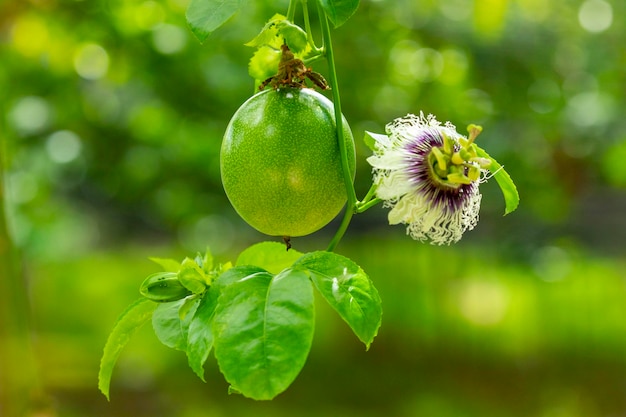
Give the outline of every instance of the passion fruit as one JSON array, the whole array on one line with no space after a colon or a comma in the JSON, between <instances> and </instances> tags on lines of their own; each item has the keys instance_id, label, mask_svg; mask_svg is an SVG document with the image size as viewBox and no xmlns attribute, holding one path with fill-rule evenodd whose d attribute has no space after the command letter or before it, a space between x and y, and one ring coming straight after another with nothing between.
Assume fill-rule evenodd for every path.
<instances>
[{"instance_id":1,"label":"passion fruit","mask_svg":"<svg viewBox=\"0 0 626 417\"><path fill-rule=\"evenodd\" d=\"M281 88L262 91L248 99L236 112L228 124L222 143L220 161L222 184L231 203L239 215L249 224L260 232L274 236L303 236L313 233L329 223L342 210L347 198L332 102L312 89ZM355 155L353 135L344 117L342 123L351 177L355 172Z\"/></svg>"}]
</instances>

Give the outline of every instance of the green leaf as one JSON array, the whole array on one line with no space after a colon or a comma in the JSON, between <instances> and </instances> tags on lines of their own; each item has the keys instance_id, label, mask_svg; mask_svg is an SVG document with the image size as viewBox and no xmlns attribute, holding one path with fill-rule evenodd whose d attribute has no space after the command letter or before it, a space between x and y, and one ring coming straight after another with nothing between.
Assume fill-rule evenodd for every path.
<instances>
[{"instance_id":1,"label":"green leaf","mask_svg":"<svg viewBox=\"0 0 626 417\"><path fill-rule=\"evenodd\" d=\"M293 249L287 250L285 244L274 242L262 242L253 245L241 252L236 262L236 266L247 265L252 265L257 266L275 274L289 267L303 254Z\"/></svg>"},{"instance_id":2,"label":"green leaf","mask_svg":"<svg viewBox=\"0 0 626 417\"><path fill-rule=\"evenodd\" d=\"M246 266L229 269L218 277L202 298L196 310L188 330L187 351L188 363L192 370L204 381L204 371L203 367L213 346L213 334L211 329L214 312L217 305L217 301L222 289L230 284L246 277L260 272L265 273L262 269L255 267L250 267Z\"/></svg>"},{"instance_id":3,"label":"green leaf","mask_svg":"<svg viewBox=\"0 0 626 417\"><path fill-rule=\"evenodd\" d=\"M185 258L181 264L181 268L178 272L177 277L181 284L190 291L196 294L204 292L208 284L204 271L198 263L190 258Z\"/></svg>"},{"instance_id":4,"label":"green leaf","mask_svg":"<svg viewBox=\"0 0 626 417\"><path fill-rule=\"evenodd\" d=\"M496 180L503 194L505 202L505 215L515 211L519 204L519 194L515 185L509 174L504 169L495 159L488 155L486 151L477 146L476 147L478 156L489 159L492 162L488 169Z\"/></svg>"},{"instance_id":5,"label":"green leaf","mask_svg":"<svg viewBox=\"0 0 626 417\"><path fill-rule=\"evenodd\" d=\"M212 253L210 251L208 247L207 249L204 256L202 258L199 253L196 259L196 263L201 267L204 272L208 274L209 273L213 270L214 264Z\"/></svg>"},{"instance_id":6,"label":"green leaf","mask_svg":"<svg viewBox=\"0 0 626 417\"><path fill-rule=\"evenodd\" d=\"M250 59L248 69L249 75L260 83L273 76L277 73L279 64L281 57L281 52L268 46L263 46L258 48Z\"/></svg>"},{"instance_id":7,"label":"green leaf","mask_svg":"<svg viewBox=\"0 0 626 417\"><path fill-rule=\"evenodd\" d=\"M103 394L109 399L109 392L112 373L114 367L122 349L128 342L134 333L145 323L149 321L157 305L157 304L146 299L142 298L132 304L121 314L107 340L101 360L98 378L98 387Z\"/></svg>"},{"instance_id":8,"label":"green leaf","mask_svg":"<svg viewBox=\"0 0 626 417\"><path fill-rule=\"evenodd\" d=\"M213 332L215 339L215 354L221 371L234 390L241 392L245 396L259 400L269 400L288 388L303 367L311 346L314 328L314 301L312 285L305 272L288 269L275 276L268 272L255 274L225 287L220 296L213 323Z\"/></svg>"},{"instance_id":9,"label":"green leaf","mask_svg":"<svg viewBox=\"0 0 626 417\"><path fill-rule=\"evenodd\" d=\"M376 335L381 324L382 312L381 301L378 292L367 275L359 266L349 259L334 253L322 251L305 254L293 265L294 269L300 269L308 271L315 286L327 301L333 307L352 329L357 336L368 348Z\"/></svg>"},{"instance_id":10,"label":"green leaf","mask_svg":"<svg viewBox=\"0 0 626 417\"><path fill-rule=\"evenodd\" d=\"M201 300L190 324L188 331L187 349L186 351L189 365L199 378L205 382L203 366L208 357L213 345L213 335L211 329L213 315L217 302L218 294L212 286L205 294Z\"/></svg>"},{"instance_id":11,"label":"green leaf","mask_svg":"<svg viewBox=\"0 0 626 417\"><path fill-rule=\"evenodd\" d=\"M188 334L188 329L193 317L193 312L198 304L198 300L195 300L195 305L182 319L179 311L187 300L183 299L178 301L160 304L154 311L152 318L152 323L154 331L157 337L165 346L182 351L186 351Z\"/></svg>"},{"instance_id":12,"label":"green leaf","mask_svg":"<svg viewBox=\"0 0 626 417\"><path fill-rule=\"evenodd\" d=\"M359 4L359 0L320 0L320 3L325 13L334 26L338 27L345 23L355 12L358 8Z\"/></svg>"},{"instance_id":13,"label":"green leaf","mask_svg":"<svg viewBox=\"0 0 626 417\"><path fill-rule=\"evenodd\" d=\"M308 45L307 35L305 31L298 26L292 23L287 20L283 20L277 24L278 29L279 33L283 36L285 41L292 52L296 54L301 52L305 50Z\"/></svg>"},{"instance_id":14,"label":"green leaf","mask_svg":"<svg viewBox=\"0 0 626 417\"><path fill-rule=\"evenodd\" d=\"M211 33L222 25L239 10L242 0L191 0L186 12L186 19L192 31L199 41L203 43Z\"/></svg>"},{"instance_id":15,"label":"green leaf","mask_svg":"<svg viewBox=\"0 0 626 417\"><path fill-rule=\"evenodd\" d=\"M185 320L190 312L192 317L198 305L202 294L197 294L188 297L183 300L183 302L178 311L180 320Z\"/></svg>"},{"instance_id":16,"label":"green leaf","mask_svg":"<svg viewBox=\"0 0 626 417\"><path fill-rule=\"evenodd\" d=\"M280 14L275 14L272 18L268 20L258 35L253 39L245 44L246 46L255 47L269 46L274 49L279 50L283 42L282 36L279 36L279 28L278 23L286 20L286 17Z\"/></svg>"},{"instance_id":17,"label":"green leaf","mask_svg":"<svg viewBox=\"0 0 626 417\"><path fill-rule=\"evenodd\" d=\"M177 272L181 267L181 263L175 260L171 259L152 257L148 258L162 267L164 271L171 272Z\"/></svg>"}]
</instances>

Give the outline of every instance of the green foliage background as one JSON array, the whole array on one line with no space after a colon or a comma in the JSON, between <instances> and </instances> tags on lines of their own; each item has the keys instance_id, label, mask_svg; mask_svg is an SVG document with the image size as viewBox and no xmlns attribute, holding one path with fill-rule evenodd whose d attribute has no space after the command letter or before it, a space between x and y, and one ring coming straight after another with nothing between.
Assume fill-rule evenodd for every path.
<instances>
[{"instance_id":1,"label":"green foliage background","mask_svg":"<svg viewBox=\"0 0 626 417\"><path fill-rule=\"evenodd\" d=\"M618 416L626 413L626 294L624 272L626 159L624 20L626 4L618 1L524 0L363 0L357 13L333 34L344 113L358 139L365 130L382 132L387 122L406 113L424 111L462 127L472 122L485 126L478 143L506 167L518 186L523 203L513 215L502 218L503 204L496 184L485 184L480 224L455 247L434 248L411 241L400 227L387 227L385 210L375 209L357 217L338 251L357 261L374 280L384 302L383 328L367 354L342 322L320 306L313 351L303 372L289 390L272 403L255 403L226 393L226 386L216 369L208 369L205 385L186 368L184 355L163 348L146 328L124 353L114 379L110 405L96 391L96 373L102 346L119 312L136 297L142 278L155 271L147 256L182 258L208 247L225 261L249 244L265 238L245 225L231 208L220 185L218 155L222 134L231 115L254 90L246 66L253 50L244 46L275 12L286 12L287 1L247 1L245 8L200 46L184 23L185 0L5 1L0 7L0 106L7 193L4 199L13 238L20 251L31 298L33 344L45 406L63 416L179 416L212 415L569 416ZM358 143L357 191L360 196L369 188L368 150ZM312 237L293 242L300 251L316 249L327 242L333 226ZM601 30L607 3L613 12L609 28Z\"/></svg>"}]
</instances>

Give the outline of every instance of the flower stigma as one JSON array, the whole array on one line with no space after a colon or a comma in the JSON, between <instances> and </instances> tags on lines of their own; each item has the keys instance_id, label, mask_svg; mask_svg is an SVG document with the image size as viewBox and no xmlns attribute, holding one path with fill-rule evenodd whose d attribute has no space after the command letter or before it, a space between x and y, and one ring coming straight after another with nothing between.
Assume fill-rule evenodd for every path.
<instances>
[{"instance_id":1,"label":"flower stigma","mask_svg":"<svg viewBox=\"0 0 626 417\"><path fill-rule=\"evenodd\" d=\"M461 239L464 232L473 229L478 221L481 198L478 185L486 180L491 160L478 156L475 140L482 130L481 126L473 125L468 126L469 137L460 136L453 124L447 122L443 125L432 115L425 116L421 112L419 116L411 114L394 120L386 126L386 135L373 135L375 142L374 154L367 160L373 168L374 183L376 187L376 196L384 201L384 206L391 209L388 215L390 224L407 224L407 233L414 239L440 245L454 243Z\"/></svg>"}]
</instances>

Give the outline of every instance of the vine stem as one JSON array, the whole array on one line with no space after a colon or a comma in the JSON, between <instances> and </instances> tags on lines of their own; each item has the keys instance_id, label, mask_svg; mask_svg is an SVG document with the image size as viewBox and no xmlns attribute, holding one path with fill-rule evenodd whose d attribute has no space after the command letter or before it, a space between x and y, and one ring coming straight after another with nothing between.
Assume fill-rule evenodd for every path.
<instances>
[{"instance_id":1,"label":"vine stem","mask_svg":"<svg viewBox=\"0 0 626 417\"><path fill-rule=\"evenodd\" d=\"M383 201L379 198L375 197L376 194L377 184L373 183L363 200L357 202L355 206L355 213L361 213L378 204Z\"/></svg>"},{"instance_id":2,"label":"vine stem","mask_svg":"<svg viewBox=\"0 0 626 417\"><path fill-rule=\"evenodd\" d=\"M328 246L326 251L333 251L338 244L345 233L356 210L357 199L349 165L347 151L343 129L343 120L337 75L329 23L327 18L318 0L317 3L322 33L323 48L328 62L329 81L332 91L338 143L341 157L341 164L347 196L347 203L342 221L337 231Z\"/></svg>"},{"instance_id":3,"label":"vine stem","mask_svg":"<svg viewBox=\"0 0 626 417\"><path fill-rule=\"evenodd\" d=\"M296 6L299 0L290 0L287 13L287 20L290 20L288 21L293 22L295 17Z\"/></svg>"}]
</instances>

